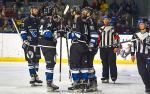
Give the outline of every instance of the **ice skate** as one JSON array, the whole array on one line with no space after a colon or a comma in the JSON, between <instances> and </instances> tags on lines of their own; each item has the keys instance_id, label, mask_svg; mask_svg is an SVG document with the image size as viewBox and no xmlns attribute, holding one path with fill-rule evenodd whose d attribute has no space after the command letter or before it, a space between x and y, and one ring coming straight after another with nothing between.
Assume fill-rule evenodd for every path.
<instances>
[{"instance_id":1,"label":"ice skate","mask_svg":"<svg viewBox=\"0 0 150 94\"><path fill-rule=\"evenodd\" d=\"M117 79L116 78L112 78L112 80L114 83L115 84Z\"/></svg>"},{"instance_id":2,"label":"ice skate","mask_svg":"<svg viewBox=\"0 0 150 94\"><path fill-rule=\"evenodd\" d=\"M109 83L109 79L103 78L101 78L102 83Z\"/></svg>"},{"instance_id":3,"label":"ice skate","mask_svg":"<svg viewBox=\"0 0 150 94\"><path fill-rule=\"evenodd\" d=\"M89 79L89 85L87 91L88 92L94 92L98 90L97 85L98 87L97 83L97 79Z\"/></svg>"},{"instance_id":4,"label":"ice skate","mask_svg":"<svg viewBox=\"0 0 150 94\"><path fill-rule=\"evenodd\" d=\"M58 90L59 88L59 87L53 84L52 81L48 81L47 84L47 90L48 92L52 92Z\"/></svg>"}]
</instances>

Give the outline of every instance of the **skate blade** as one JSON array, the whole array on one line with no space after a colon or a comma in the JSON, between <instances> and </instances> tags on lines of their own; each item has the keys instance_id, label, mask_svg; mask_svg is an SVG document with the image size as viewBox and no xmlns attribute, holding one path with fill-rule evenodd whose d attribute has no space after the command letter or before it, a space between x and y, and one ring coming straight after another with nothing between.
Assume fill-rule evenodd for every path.
<instances>
[{"instance_id":1,"label":"skate blade","mask_svg":"<svg viewBox=\"0 0 150 94\"><path fill-rule=\"evenodd\" d=\"M103 82L102 80L102 83L106 83L106 84L110 82Z\"/></svg>"},{"instance_id":2,"label":"skate blade","mask_svg":"<svg viewBox=\"0 0 150 94\"><path fill-rule=\"evenodd\" d=\"M113 83L116 84L115 80Z\"/></svg>"},{"instance_id":3,"label":"skate blade","mask_svg":"<svg viewBox=\"0 0 150 94\"><path fill-rule=\"evenodd\" d=\"M91 93L92 92L94 94L94 93L99 94L103 93L102 92L102 90L90 91L83 92L80 88L80 90L61 90L60 93L69 93L67 94L71 93L76 94L82 93L80 94L85 93Z\"/></svg>"},{"instance_id":4,"label":"skate blade","mask_svg":"<svg viewBox=\"0 0 150 94\"><path fill-rule=\"evenodd\" d=\"M103 84L104 83L109 83L109 80L101 80Z\"/></svg>"},{"instance_id":5,"label":"skate blade","mask_svg":"<svg viewBox=\"0 0 150 94\"><path fill-rule=\"evenodd\" d=\"M90 88L92 89L87 89L87 92L94 92L99 91L98 88Z\"/></svg>"},{"instance_id":6,"label":"skate blade","mask_svg":"<svg viewBox=\"0 0 150 94\"><path fill-rule=\"evenodd\" d=\"M61 90L62 94L63 92L66 93L64 92L69 93L82 93L82 90L80 89L76 89L78 90Z\"/></svg>"},{"instance_id":7,"label":"skate blade","mask_svg":"<svg viewBox=\"0 0 150 94\"><path fill-rule=\"evenodd\" d=\"M47 88L47 92L60 92L59 89L57 89Z\"/></svg>"},{"instance_id":8,"label":"skate blade","mask_svg":"<svg viewBox=\"0 0 150 94\"><path fill-rule=\"evenodd\" d=\"M42 83L33 83L35 84L31 84L31 88L32 87L42 86Z\"/></svg>"}]
</instances>

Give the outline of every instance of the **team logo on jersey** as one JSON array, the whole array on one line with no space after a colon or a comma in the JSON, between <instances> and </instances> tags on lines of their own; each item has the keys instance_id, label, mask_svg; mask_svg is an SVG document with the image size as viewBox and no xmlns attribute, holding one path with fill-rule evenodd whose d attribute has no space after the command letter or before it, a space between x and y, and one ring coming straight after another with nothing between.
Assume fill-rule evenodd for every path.
<instances>
[{"instance_id":1,"label":"team logo on jersey","mask_svg":"<svg viewBox=\"0 0 150 94\"><path fill-rule=\"evenodd\" d=\"M94 26L90 26L90 30L94 30Z\"/></svg>"},{"instance_id":2,"label":"team logo on jersey","mask_svg":"<svg viewBox=\"0 0 150 94\"><path fill-rule=\"evenodd\" d=\"M31 59L35 56L34 55L33 51L28 51L27 53L27 57Z\"/></svg>"},{"instance_id":3,"label":"team logo on jersey","mask_svg":"<svg viewBox=\"0 0 150 94\"><path fill-rule=\"evenodd\" d=\"M35 39L37 37L37 33L38 33L36 29L29 29L30 32Z\"/></svg>"},{"instance_id":4,"label":"team logo on jersey","mask_svg":"<svg viewBox=\"0 0 150 94\"><path fill-rule=\"evenodd\" d=\"M46 26L50 28L52 25L51 23L47 23L49 24Z\"/></svg>"}]
</instances>

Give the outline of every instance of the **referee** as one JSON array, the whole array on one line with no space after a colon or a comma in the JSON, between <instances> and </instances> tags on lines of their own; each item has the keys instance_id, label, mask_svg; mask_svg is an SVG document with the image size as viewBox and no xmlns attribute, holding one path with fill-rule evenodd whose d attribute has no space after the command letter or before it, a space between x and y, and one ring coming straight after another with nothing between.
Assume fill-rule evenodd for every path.
<instances>
[{"instance_id":1,"label":"referee","mask_svg":"<svg viewBox=\"0 0 150 94\"><path fill-rule=\"evenodd\" d=\"M139 28L138 32L134 34L132 38L134 39L138 39L138 40L133 42L132 44L131 51L131 59L134 63L135 58L135 54L136 52L136 57L137 61L138 71L145 85L145 92L149 92L150 94L150 64L148 62L149 58L148 57L149 52L148 51L148 47L147 43L150 43L150 39L149 41L150 36L146 29L146 25L144 21L141 18L138 22L138 28Z\"/></svg>"},{"instance_id":2,"label":"referee","mask_svg":"<svg viewBox=\"0 0 150 94\"><path fill-rule=\"evenodd\" d=\"M110 26L110 18L107 15L103 16L103 24L104 24L100 29L100 45L99 43L100 47L100 57L102 61L103 68L102 69L103 73L102 71L102 79L101 77L102 83L109 83L109 71L111 76L112 81L114 81L115 82L117 78L117 73L116 58L116 52L119 50L117 46L112 46L106 47L104 46L111 45L117 43L119 43L119 38L118 34L114 31L114 27L112 26Z\"/></svg>"}]
</instances>

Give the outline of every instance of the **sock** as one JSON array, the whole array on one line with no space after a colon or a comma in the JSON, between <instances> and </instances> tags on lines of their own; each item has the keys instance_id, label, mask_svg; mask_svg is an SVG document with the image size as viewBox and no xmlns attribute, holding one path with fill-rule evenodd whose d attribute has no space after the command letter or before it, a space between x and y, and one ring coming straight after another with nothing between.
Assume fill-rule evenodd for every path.
<instances>
[{"instance_id":1,"label":"sock","mask_svg":"<svg viewBox=\"0 0 150 94\"><path fill-rule=\"evenodd\" d=\"M35 66L34 68L33 64L29 64L28 66L29 68L29 72L31 77L33 77L37 76Z\"/></svg>"},{"instance_id":2,"label":"sock","mask_svg":"<svg viewBox=\"0 0 150 94\"><path fill-rule=\"evenodd\" d=\"M83 81L88 81L88 79L89 75L88 70L84 69L86 70L81 70L81 75L83 76L81 76Z\"/></svg>"},{"instance_id":3,"label":"sock","mask_svg":"<svg viewBox=\"0 0 150 94\"><path fill-rule=\"evenodd\" d=\"M53 73L54 69L52 68L47 68L45 73L46 77L47 82L48 81L52 81L53 79Z\"/></svg>"},{"instance_id":4,"label":"sock","mask_svg":"<svg viewBox=\"0 0 150 94\"><path fill-rule=\"evenodd\" d=\"M79 82L80 78L80 75L79 70L75 69L77 70L71 70L72 76L73 81L75 82Z\"/></svg>"}]
</instances>

